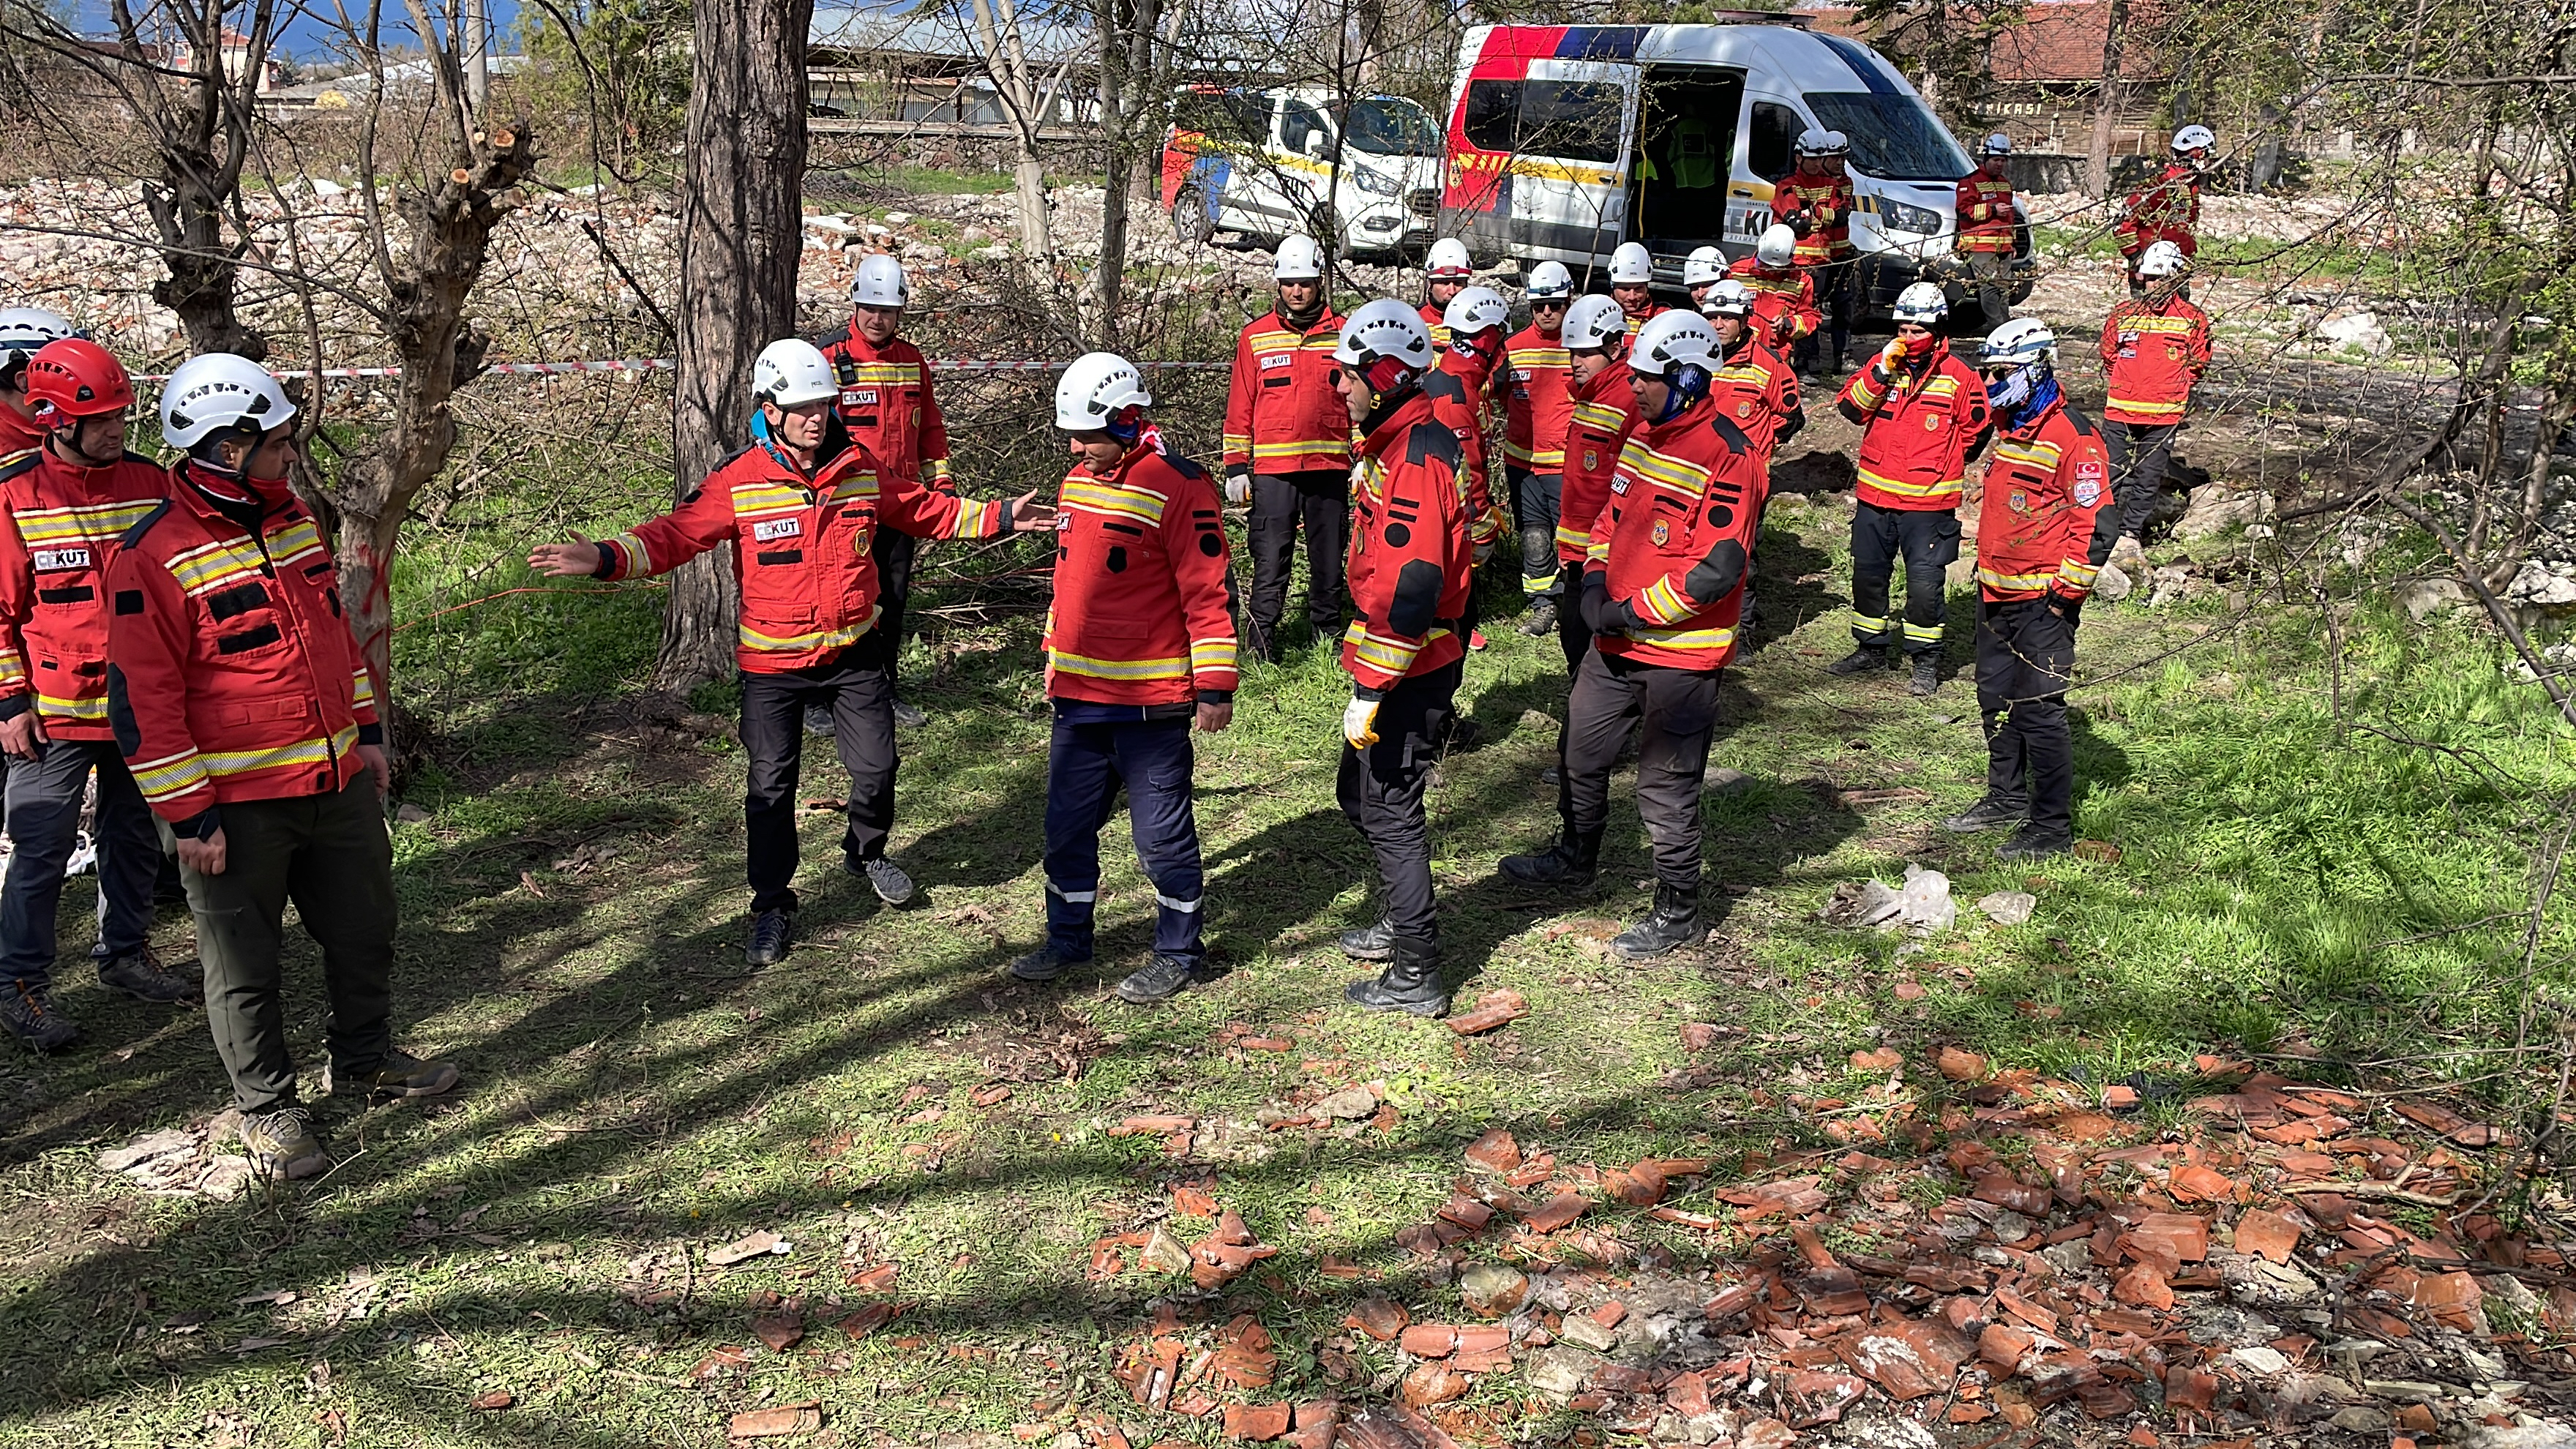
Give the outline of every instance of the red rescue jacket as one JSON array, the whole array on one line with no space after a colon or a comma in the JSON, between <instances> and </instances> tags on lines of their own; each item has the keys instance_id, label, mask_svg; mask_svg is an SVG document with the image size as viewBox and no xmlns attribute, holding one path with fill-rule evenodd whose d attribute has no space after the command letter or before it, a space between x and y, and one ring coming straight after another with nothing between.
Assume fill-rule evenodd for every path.
<instances>
[{"instance_id":1,"label":"red rescue jacket","mask_svg":"<svg viewBox=\"0 0 2576 1449\"><path fill-rule=\"evenodd\" d=\"M1488 413L1489 374L1479 360L1443 348L1438 367L1422 379L1422 392L1432 401L1434 417L1458 436L1465 466L1467 521L1472 542L1483 543L1495 537L1500 527L1490 485L1485 430Z\"/></svg>"},{"instance_id":2,"label":"red rescue jacket","mask_svg":"<svg viewBox=\"0 0 2576 1449\"><path fill-rule=\"evenodd\" d=\"M1802 268L1850 258L1856 250L1849 239L1849 219L1854 207L1854 190L1848 175L1808 174L1801 168L1775 183L1772 208L1776 223L1790 225L1800 238L1793 259Z\"/></svg>"},{"instance_id":3,"label":"red rescue jacket","mask_svg":"<svg viewBox=\"0 0 2576 1449\"><path fill-rule=\"evenodd\" d=\"M1754 319L1758 334L1776 346L1813 334L1822 320L1815 298L1813 278L1805 268L1796 265L1776 270L1763 266L1757 257L1744 257L1729 265L1729 275L1747 285L1754 292Z\"/></svg>"},{"instance_id":4,"label":"red rescue jacket","mask_svg":"<svg viewBox=\"0 0 2576 1449\"><path fill-rule=\"evenodd\" d=\"M345 789L364 768L355 747L382 742L371 676L340 606L336 568L314 520L283 484L245 486L184 465L169 477L167 497L126 531L108 566L108 722L145 800L160 817L184 827L220 803L306 797Z\"/></svg>"},{"instance_id":5,"label":"red rescue jacket","mask_svg":"<svg viewBox=\"0 0 2576 1449\"><path fill-rule=\"evenodd\" d=\"M1451 339L1451 332L1445 321L1446 307L1426 301L1418 307L1418 314L1430 332L1435 353L1445 356L1448 352Z\"/></svg>"},{"instance_id":6,"label":"red rescue jacket","mask_svg":"<svg viewBox=\"0 0 2576 1449\"><path fill-rule=\"evenodd\" d=\"M2173 241L2187 258L2196 254L2196 228L2199 209L2199 173L2183 163L2173 162L2156 182L2127 198L2126 214L2115 231L2122 254L2132 258L2157 239Z\"/></svg>"},{"instance_id":7,"label":"red rescue jacket","mask_svg":"<svg viewBox=\"0 0 2576 1449\"><path fill-rule=\"evenodd\" d=\"M1612 497L1593 523L1585 575L1602 572L1610 599L1627 607L1637 620L1623 635L1600 635L1594 646L1606 655L1695 672L1721 668L1732 659L1746 568L1764 485L1753 441L1704 399L1664 424L1641 426L1627 441L1610 487Z\"/></svg>"},{"instance_id":8,"label":"red rescue jacket","mask_svg":"<svg viewBox=\"0 0 2576 1449\"><path fill-rule=\"evenodd\" d=\"M2010 180L1989 178L1982 166L1957 183L1955 205L1957 220L1956 250L1964 253L1991 252L2010 254L2014 249L2019 214L2014 205L2014 193Z\"/></svg>"},{"instance_id":9,"label":"red rescue jacket","mask_svg":"<svg viewBox=\"0 0 2576 1449\"><path fill-rule=\"evenodd\" d=\"M1511 383L1506 401L1505 458L1510 464L1539 475L1559 472L1564 464L1564 442L1572 407L1570 392L1570 358L1560 334L1546 334L1533 325L1507 339L1505 363Z\"/></svg>"},{"instance_id":10,"label":"red rescue jacket","mask_svg":"<svg viewBox=\"0 0 2576 1449\"><path fill-rule=\"evenodd\" d=\"M1801 391L1795 370L1779 353L1749 332L1720 359L1722 365L1712 373L1711 397L1716 413L1735 425L1751 439L1767 492L1769 469L1777 448L1805 426Z\"/></svg>"},{"instance_id":11,"label":"red rescue jacket","mask_svg":"<svg viewBox=\"0 0 2576 1449\"><path fill-rule=\"evenodd\" d=\"M851 438L874 456L879 472L917 481L923 464L928 464L936 486L953 491L950 475L950 447L924 355L910 342L897 336L879 350L862 336L854 319L846 330L816 340L832 367L841 390L835 408Z\"/></svg>"},{"instance_id":12,"label":"red rescue jacket","mask_svg":"<svg viewBox=\"0 0 2576 1449\"><path fill-rule=\"evenodd\" d=\"M1472 581L1464 461L1455 433L1434 416L1431 400L1417 394L1372 429L1357 451L1352 474L1354 501L1346 579L1356 616L1345 632L1341 663L1359 689L1383 692L1409 676L1430 672L1464 657L1463 617Z\"/></svg>"},{"instance_id":13,"label":"red rescue jacket","mask_svg":"<svg viewBox=\"0 0 2576 1449\"><path fill-rule=\"evenodd\" d=\"M1856 462L1858 499L1881 508L1912 511L1954 510L1963 495L1965 468L1983 446L1991 425L1984 383L1949 352L1946 342L1937 342L1927 355L1892 378L1875 356L1843 386L1837 404L1844 418L1865 428Z\"/></svg>"},{"instance_id":14,"label":"red rescue jacket","mask_svg":"<svg viewBox=\"0 0 2576 1449\"><path fill-rule=\"evenodd\" d=\"M1207 695L1229 699L1237 684L1236 640L1231 611L1228 550L1218 493L1204 468L1139 444L1104 478L1079 464L1059 484L1053 599L1045 625L1046 691L1050 697L1122 705L1179 705Z\"/></svg>"},{"instance_id":15,"label":"red rescue jacket","mask_svg":"<svg viewBox=\"0 0 2576 1449\"><path fill-rule=\"evenodd\" d=\"M79 467L39 448L0 461L0 719L12 718L33 706L52 739L109 740L107 699L109 602L102 584L121 537L169 496L169 474L135 453L108 467Z\"/></svg>"},{"instance_id":16,"label":"red rescue jacket","mask_svg":"<svg viewBox=\"0 0 2576 1449\"><path fill-rule=\"evenodd\" d=\"M1976 566L1982 597L1991 602L2030 599L2049 593L2071 600L2083 600L2116 541L2118 518L2114 508L2105 453L2092 425L2060 399L2013 431L1999 433L1982 482Z\"/></svg>"},{"instance_id":17,"label":"red rescue jacket","mask_svg":"<svg viewBox=\"0 0 2576 1449\"><path fill-rule=\"evenodd\" d=\"M1650 302L1647 311L1642 314L1625 314L1625 330L1628 337L1633 340L1646 322L1663 313L1674 309L1663 304Z\"/></svg>"},{"instance_id":18,"label":"red rescue jacket","mask_svg":"<svg viewBox=\"0 0 2576 1449\"><path fill-rule=\"evenodd\" d=\"M2193 387L2205 373L2211 358L2210 324L2204 312L2178 292L2160 306L2145 299L2128 299L2115 306L2106 322L2099 344L2109 386L2104 418L2125 423L2155 426L2179 422L2184 417Z\"/></svg>"},{"instance_id":19,"label":"red rescue jacket","mask_svg":"<svg viewBox=\"0 0 2576 1449\"><path fill-rule=\"evenodd\" d=\"M1556 537L1560 564L1582 564L1587 557L1594 520L1608 499L1611 478L1628 437L1637 424L1633 394L1622 361L1615 361L1590 381L1573 387L1560 490L1560 515Z\"/></svg>"},{"instance_id":20,"label":"red rescue jacket","mask_svg":"<svg viewBox=\"0 0 2576 1449\"><path fill-rule=\"evenodd\" d=\"M853 443L819 464L810 479L783 453L759 443L725 461L674 510L601 543L604 578L621 579L661 574L720 544L732 542L739 597L737 662L746 673L779 673L818 665L867 634L877 621L880 586L870 551L879 526L926 538L984 538L1008 531L1009 502L969 500L925 487L916 477L880 473L867 449Z\"/></svg>"},{"instance_id":21,"label":"red rescue jacket","mask_svg":"<svg viewBox=\"0 0 2576 1449\"><path fill-rule=\"evenodd\" d=\"M1253 473L1266 475L1347 468L1350 461L1350 415L1333 387L1334 353L1343 319L1327 305L1313 326L1300 333L1274 311L1246 325L1238 338L1223 430L1224 467L1249 466Z\"/></svg>"},{"instance_id":22,"label":"red rescue jacket","mask_svg":"<svg viewBox=\"0 0 2576 1449\"><path fill-rule=\"evenodd\" d=\"M46 430L32 420L20 416L15 410L5 406L0 406L0 459L7 459L21 452L40 446L44 439Z\"/></svg>"}]
</instances>

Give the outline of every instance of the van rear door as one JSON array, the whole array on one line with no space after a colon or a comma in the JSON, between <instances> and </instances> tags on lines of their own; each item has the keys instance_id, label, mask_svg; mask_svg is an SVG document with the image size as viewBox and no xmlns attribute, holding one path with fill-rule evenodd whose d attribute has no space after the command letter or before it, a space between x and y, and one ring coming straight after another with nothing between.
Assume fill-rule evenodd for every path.
<instances>
[{"instance_id":1,"label":"van rear door","mask_svg":"<svg viewBox=\"0 0 2576 1449\"><path fill-rule=\"evenodd\" d=\"M1581 275L1588 266L1602 265L1628 232L1629 199L1622 180L1632 166L1639 70L1625 60L1533 59L1519 92L1517 146L1510 166L1511 231L1521 255L1564 262Z\"/></svg>"}]
</instances>

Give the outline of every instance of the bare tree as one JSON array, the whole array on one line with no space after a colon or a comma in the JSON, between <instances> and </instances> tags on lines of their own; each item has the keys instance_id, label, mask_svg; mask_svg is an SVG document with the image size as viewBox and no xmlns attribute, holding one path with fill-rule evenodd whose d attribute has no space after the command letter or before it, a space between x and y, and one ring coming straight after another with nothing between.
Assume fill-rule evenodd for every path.
<instances>
[{"instance_id":1,"label":"bare tree","mask_svg":"<svg viewBox=\"0 0 2576 1449\"><path fill-rule=\"evenodd\" d=\"M679 375L672 437L680 491L685 495L748 437L752 362L766 342L796 334L796 277L801 248L800 196L808 153L806 52L812 0L702 0L696 5L684 196L678 335ZM736 606L730 563L721 550L704 554L673 574L657 676L664 687L681 688L732 673Z\"/></svg>"},{"instance_id":2,"label":"bare tree","mask_svg":"<svg viewBox=\"0 0 2576 1449\"><path fill-rule=\"evenodd\" d=\"M2108 196L2111 189L2111 151L2113 127L2122 100L2121 71L2129 0L2106 0L2106 21L2102 57L2102 73L2087 153L2086 189L2094 196Z\"/></svg>"}]
</instances>

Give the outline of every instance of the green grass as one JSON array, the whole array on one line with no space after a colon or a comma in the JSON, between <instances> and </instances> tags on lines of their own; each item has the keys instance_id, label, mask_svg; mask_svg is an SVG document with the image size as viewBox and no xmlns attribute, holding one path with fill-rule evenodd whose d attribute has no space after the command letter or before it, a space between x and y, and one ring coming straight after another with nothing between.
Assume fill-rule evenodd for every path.
<instances>
[{"instance_id":1,"label":"green grass","mask_svg":"<svg viewBox=\"0 0 2576 1449\"><path fill-rule=\"evenodd\" d=\"M397 828L403 1038L459 1060L469 1085L450 1101L321 1115L345 1162L326 1179L231 1204L146 1197L91 1165L97 1150L225 1104L203 1023L112 1001L70 972L63 997L93 1043L56 1061L0 1058L0 1095L16 1107L0 1190L0 1445L254 1443L718 1445L729 1411L816 1398L845 1443L1062 1424L1041 1400L1145 1423L1151 1437L1212 1441L1213 1427L1125 1407L1104 1366L1168 1282L1145 1272L1086 1281L1089 1243L1166 1205L1169 1180L1203 1176L1281 1256L1228 1292L1280 1339L1283 1399L1327 1390L1320 1350L1359 1292L1392 1291L1427 1314L1455 1313L1454 1289L1421 1279L1391 1236L1445 1196L1463 1141L1496 1122L1574 1163L1664 1153L1740 1160L1825 1140L1757 1087L1853 1087L1846 1054L1884 1039L1919 1065L1945 1040L2054 1075L2189 1089L2194 1053L2313 1049L2341 1061L2441 1055L2505 1032L2516 923L2451 930L2524 901L2520 819L2576 775L2539 691L2505 683L2492 641L2363 607L2347 625L2345 718L2440 750L2337 727L2315 616L2267 602L2093 609L2081 645L2098 685L2078 693L2079 831L2122 855L2011 869L1936 823L1976 797L1984 753L1965 679L1928 702L1821 673L1842 651L1839 517L1784 496L1765 539L1765 610L1796 625L1730 675L1714 759L1752 782L1707 806L1709 892L1723 942L1643 967L1605 963L1542 930L1551 920L1642 911L1647 857L1622 776L1601 885L1562 901L1501 884L1494 860L1547 838L1561 654L1495 621L1463 696L1486 738L1446 763L1431 809L1451 978L1525 993L1533 1015L1483 1039L1345 1009L1334 933L1373 917L1366 851L1331 799L1341 676L1320 647L1249 679L1232 731L1198 743L1212 946L1230 974L1156 1011L1123 1008L1105 987L1143 957L1154 905L1116 822L1106 834L1101 963L1048 991L1004 985L997 969L1040 935L1045 726L1031 620L931 636L907 661L932 725L906 737L896 852L926 888L922 908L890 913L832 866L833 821L808 815L800 946L781 968L741 969L740 756L722 740L644 742L622 712L652 659L659 594L510 596L400 635L398 662L439 732L436 766L413 791L431 819ZM413 542L400 618L523 583L525 499L507 516L466 506ZM1951 872L1962 924L1928 943L1827 929L1814 914L1837 881L1898 877L1908 859ZM1381 1080L1403 1120L1352 1139L1251 1125L1304 1084ZM688 1374L721 1344L745 1345L756 1294L804 1298L807 1342L704 1385ZM656 496L652 479L606 477L543 505L560 527L624 517ZM845 1269L893 1262L903 1315L859 1344L828 1325L866 1299ZM1181 1112L1213 1124L1186 1165L1104 1129L1131 1112ZM296 938L289 1023L301 1062L319 1073L317 968ZM703 1252L762 1227L794 1252L724 1271ZM2006 887L2038 894L2030 924L1994 929L1966 903ZM1218 1048L1233 1023L1293 1037L1286 1054ZM1689 1059L1677 1027L1695 1019L1748 1029ZM1683 1230L1614 1218L1621 1235L1699 1253ZM1837 792L1899 786L1929 798L1852 807ZM1318 1273L1328 1254L1389 1275L1377 1286ZM809 756L804 794L839 794L838 765ZM1684 1062L1716 1069L1704 1090L1661 1086ZM617 850L592 868L556 867L585 845ZM2566 919L2553 912L2541 954L2564 957ZM967 1093L998 1079L1012 1097L978 1108Z\"/></svg>"}]
</instances>

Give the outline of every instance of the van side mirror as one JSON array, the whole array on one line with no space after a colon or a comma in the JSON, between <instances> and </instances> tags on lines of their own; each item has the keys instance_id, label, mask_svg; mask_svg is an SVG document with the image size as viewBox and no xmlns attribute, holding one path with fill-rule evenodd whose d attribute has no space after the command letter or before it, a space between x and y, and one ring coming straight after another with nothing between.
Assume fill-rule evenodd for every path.
<instances>
[{"instance_id":1,"label":"van side mirror","mask_svg":"<svg viewBox=\"0 0 2576 1449\"><path fill-rule=\"evenodd\" d=\"M1310 158L1322 159L1328 152L1328 137L1321 129L1309 131L1305 144L1305 152Z\"/></svg>"}]
</instances>

